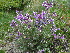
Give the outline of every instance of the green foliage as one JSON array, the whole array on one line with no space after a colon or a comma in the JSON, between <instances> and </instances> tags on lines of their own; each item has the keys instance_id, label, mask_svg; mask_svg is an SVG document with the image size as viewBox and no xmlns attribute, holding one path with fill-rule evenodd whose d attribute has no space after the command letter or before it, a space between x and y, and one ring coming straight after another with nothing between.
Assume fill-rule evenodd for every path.
<instances>
[{"instance_id":1,"label":"green foliage","mask_svg":"<svg viewBox=\"0 0 70 53\"><path fill-rule=\"evenodd\" d=\"M9 13L7 12L2 12L4 11L0 12L0 38L2 41L5 37L6 36L8 35L4 34L10 29L9 24L10 22L13 18L15 14L14 13L14 12Z\"/></svg>"},{"instance_id":2,"label":"green foliage","mask_svg":"<svg viewBox=\"0 0 70 53\"><path fill-rule=\"evenodd\" d=\"M24 8L24 6L28 4L29 1L30 3L30 0L0 0L0 9L3 10L8 10L12 8L20 8L20 9L23 8ZM21 6L22 6L23 7L21 7Z\"/></svg>"},{"instance_id":3,"label":"green foliage","mask_svg":"<svg viewBox=\"0 0 70 53\"><path fill-rule=\"evenodd\" d=\"M5 51L4 50L0 50L0 53L5 53Z\"/></svg>"},{"instance_id":4,"label":"green foliage","mask_svg":"<svg viewBox=\"0 0 70 53\"><path fill-rule=\"evenodd\" d=\"M4 9L9 8L13 6L14 7L19 7L21 3L22 0L0 0L0 9L3 9L6 8Z\"/></svg>"},{"instance_id":5,"label":"green foliage","mask_svg":"<svg viewBox=\"0 0 70 53\"><path fill-rule=\"evenodd\" d=\"M43 47L48 47L53 46L54 48L54 42L56 41L57 45L59 43L57 43L58 39L57 41L47 37L48 37L50 37L45 34L48 34L50 31L48 31L50 29L48 27L50 26L45 26L48 28L44 28L44 31L40 34L43 35L39 37L36 35L38 32L33 31L37 29L36 28L32 28L32 31L30 28L30 30L25 28L25 29L20 29L23 33L23 30L26 35L21 36L21 38L17 40L18 45L20 49L23 49L23 47L25 51L27 49L32 50L30 49L25 45L27 44L26 41L29 43L33 43L33 44L29 46L33 49L35 49L37 48L31 47L35 45L37 46L34 46L38 48L37 49L37 50L42 48L42 46L45 50L49 51L49 48L45 48ZM24 14L28 13L32 13L32 11L41 11L43 9L44 10L43 6L42 8L41 5L41 4L43 0L36 0L38 1L34 0L29 1L31 0L22 0L23 2L22 6L21 3L22 3L21 0L0 0L0 9L9 9L10 7L21 8L23 9L24 7L24 13L23 11ZM65 35L69 42L70 44L70 27L66 26L66 23L63 22L67 20L66 19L64 20L59 19L64 15L66 14L65 18L66 17L70 17L70 13L69 15L70 11L66 5L66 2L64 1L58 0L54 0L58 2L53 2L55 3L55 7L51 8L51 11L49 12L56 12L58 15L59 16L55 18L55 23L58 28L61 28L61 31L57 31L59 32L57 33L61 32L60 33ZM0 38L1 40L5 40L5 36L6 36L6 40L12 41L14 38L11 38L15 36L14 35L10 37L7 36L7 34L4 34L9 30L7 29L11 29L9 25L10 24L9 20L10 22L13 18L15 14L14 15L13 11L11 11L12 14L5 12L0 12ZM46 37L46 39L45 39L47 43L47 39L48 41L48 44L44 44L44 41L43 43L37 42L39 41L43 38L44 40L43 36L45 36ZM29 37L33 37L34 34L35 37L37 37L32 40L26 40L22 38L26 38L26 36ZM62 46L60 45L55 48L58 50L62 49ZM62 29L65 29L69 31L67 32L64 30ZM27 8L28 5L32 6ZM3 50L0 50L1 53L2 53ZM68 7L69 5L70 1L69 3L68 1ZM3 42L0 42L1 43L3 44ZM21 27L23 28L25 26ZM61 42L63 41L61 40L60 40ZM30 33L33 32L32 34ZM62 42L61 44L63 45ZM64 12L63 10L64 8ZM34 2L31 2L32 1ZM10 31L11 33L11 30ZM47 33L46 32L47 30ZM28 33L30 34L27 34Z\"/></svg>"},{"instance_id":6,"label":"green foliage","mask_svg":"<svg viewBox=\"0 0 70 53\"><path fill-rule=\"evenodd\" d=\"M67 5L70 9L70 0L67 0Z\"/></svg>"},{"instance_id":7,"label":"green foliage","mask_svg":"<svg viewBox=\"0 0 70 53\"><path fill-rule=\"evenodd\" d=\"M33 11L37 12L41 12L41 10L46 10L44 9L46 8L42 7L42 2L46 0L31 0L30 4L29 2L27 6L26 5L23 11L26 13L24 14L29 13L31 14Z\"/></svg>"},{"instance_id":8,"label":"green foliage","mask_svg":"<svg viewBox=\"0 0 70 53\"><path fill-rule=\"evenodd\" d=\"M61 39L57 38L59 39L54 38L54 36L53 36L51 31L51 27L54 28L53 26L52 25L54 24L50 24L42 25L43 29L42 27L42 31L38 31L38 30L39 29L34 26L36 25L31 23L31 28L26 27L30 24L28 24L21 23L17 26L19 27L12 28L16 30L17 29L18 29L17 31L16 32L14 31L14 33L12 32L11 33L16 34L15 33L18 32L18 31L19 30L21 33L24 33L19 37L20 38L16 40L17 45L16 43L16 45L20 48L19 49L23 50L23 52L32 52L36 53L40 50L44 49L46 51L44 52L49 52L49 53L51 52L49 51L54 52L56 53L62 51L60 50L66 51L64 47L66 47L64 45L68 44L67 43L66 39L67 37L65 39ZM64 25L65 27L65 23L61 22L65 20L60 21L59 19L53 18L53 16L48 16L47 14L51 14L52 13L47 13L45 16L46 17L48 17L50 20L50 17L54 19L55 21L56 26L61 29ZM53 33L57 34L57 36L61 36L64 35L67 36L64 34L64 30L62 33L61 31L63 30L59 30ZM34 17L30 17L28 18L32 18ZM47 12L49 11L47 10L46 10ZM65 40L66 42L63 41ZM18 17L19 17L19 16L18 15ZM57 15L57 17L58 17L58 16ZM39 18L39 20L40 20L40 19ZM46 19L46 20L47 20L48 19ZM34 23L34 20L33 21ZM36 21L36 20L35 19L35 21ZM22 22L22 21L21 20L21 22ZM40 24L40 23L39 22L39 24ZM56 29L54 29L54 30L55 30ZM15 37L16 37L16 36L15 35ZM67 44L65 44L65 43L66 43Z\"/></svg>"}]
</instances>

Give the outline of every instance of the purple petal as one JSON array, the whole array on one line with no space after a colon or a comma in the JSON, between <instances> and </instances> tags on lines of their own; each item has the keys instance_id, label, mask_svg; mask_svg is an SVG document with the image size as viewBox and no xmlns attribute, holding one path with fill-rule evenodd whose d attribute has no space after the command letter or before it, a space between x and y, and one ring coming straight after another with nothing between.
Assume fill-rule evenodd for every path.
<instances>
[{"instance_id":1,"label":"purple petal","mask_svg":"<svg viewBox=\"0 0 70 53\"><path fill-rule=\"evenodd\" d=\"M18 35L19 36L23 34L19 32L18 33L17 31Z\"/></svg>"},{"instance_id":2,"label":"purple petal","mask_svg":"<svg viewBox=\"0 0 70 53\"><path fill-rule=\"evenodd\" d=\"M55 34L51 34L55 36L57 35Z\"/></svg>"},{"instance_id":3,"label":"purple petal","mask_svg":"<svg viewBox=\"0 0 70 53\"><path fill-rule=\"evenodd\" d=\"M60 36L60 39L65 39L64 34L61 38Z\"/></svg>"},{"instance_id":4,"label":"purple petal","mask_svg":"<svg viewBox=\"0 0 70 53\"><path fill-rule=\"evenodd\" d=\"M33 14L36 15L38 15L36 14L38 13L33 11Z\"/></svg>"},{"instance_id":5,"label":"purple petal","mask_svg":"<svg viewBox=\"0 0 70 53\"><path fill-rule=\"evenodd\" d=\"M50 19L47 21L52 22L54 21L54 19Z\"/></svg>"},{"instance_id":6,"label":"purple petal","mask_svg":"<svg viewBox=\"0 0 70 53\"><path fill-rule=\"evenodd\" d=\"M19 12L17 9L16 11L17 15Z\"/></svg>"}]
</instances>

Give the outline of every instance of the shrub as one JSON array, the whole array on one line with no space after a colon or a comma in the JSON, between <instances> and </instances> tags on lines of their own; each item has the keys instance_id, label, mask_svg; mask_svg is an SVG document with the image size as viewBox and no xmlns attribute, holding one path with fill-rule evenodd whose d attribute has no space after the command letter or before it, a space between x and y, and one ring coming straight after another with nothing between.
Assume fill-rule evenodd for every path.
<instances>
[{"instance_id":1,"label":"shrub","mask_svg":"<svg viewBox=\"0 0 70 53\"><path fill-rule=\"evenodd\" d=\"M6 10L8 10L12 8L19 8L22 9L20 7L22 6L24 9L25 4L26 6L29 1L30 3L30 0L0 0L0 9L3 10L1 9Z\"/></svg>"},{"instance_id":2,"label":"shrub","mask_svg":"<svg viewBox=\"0 0 70 53\"><path fill-rule=\"evenodd\" d=\"M24 51L23 52L23 53L30 52L30 53L45 52L46 53L47 52L51 53L49 52L55 53L62 52L66 52L68 49L68 44L67 46L68 43L66 38L67 38L65 34L64 35L62 29L57 27L55 22L56 22L55 16L56 18L57 16L57 15L54 11L53 13L49 12L51 7L53 7L53 2L49 2L47 1L43 2L42 6L46 7L46 10L42 10L42 12L34 12L34 10L32 15L31 15L27 13L28 14L22 15L22 11L16 11L17 15L15 18L14 16L15 20L12 20L11 24L10 22L10 25L14 31L13 31L7 35L12 35L16 41L17 44L16 44L19 49Z\"/></svg>"}]
</instances>

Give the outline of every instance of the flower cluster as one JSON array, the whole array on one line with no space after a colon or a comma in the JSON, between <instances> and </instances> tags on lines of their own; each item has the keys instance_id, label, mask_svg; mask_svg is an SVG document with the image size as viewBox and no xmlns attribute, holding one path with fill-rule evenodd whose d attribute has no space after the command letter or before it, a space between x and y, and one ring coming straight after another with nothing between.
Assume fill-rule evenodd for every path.
<instances>
[{"instance_id":1,"label":"flower cluster","mask_svg":"<svg viewBox=\"0 0 70 53\"><path fill-rule=\"evenodd\" d=\"M61 36L61 37L55 34L53 34L54 38L56 39L60 38L61 39L65 39L63 34L63 36Z\"/></svg>"},{"instance_id":2,"label":"flower cluster","mask_svg":"<svg viewBox=\"0 0 70 53\"><path fill-rule=\"evenodd\" d=\"M12 23L11 21L10 26L14 27L19 25L15 22L17 21L12 20Z\"/></svg>"},{"instance_id":3,"label":"flower cluster","mask_svg":"<svg viewBox=\"0 0 70 53\"><path fill-rule=\"evenodd\" d=\"M13 18L15 18L19 21L23 23L27 23L33 21L29 18L32 16L27 13L24 17L22 14L21 12L20 14L20 12L16 10L17 16ZM19 13L18 14L18 12L19 12Z\"/></svg>"},{"instance_id":4,"label":"flower cluster","mask_svg":"<svg viewBox=\"0 0 70 53\"><path fill-rule=\"evenodd\" d=\"M53 3L52 2L48 3L47 1L44 1L42 5L43 6L47 8L45 9L50 9L48 8L53 7Z\"/></svg>"},{"instance_id":5,"label":"flower cluster","mask_svg":"<svg viewBox=\"0 0 70 53\"><path fill-rule=\"evenodd\" d=\"M63 36L59 36L58 34L55 33L59 30L61 30L61 29L56 27L55 23L54 23L51 28L51 31L55 39L65 39L63 34ZM61 35L60 32L59 34Z\"/></svg>"}]
</instances>

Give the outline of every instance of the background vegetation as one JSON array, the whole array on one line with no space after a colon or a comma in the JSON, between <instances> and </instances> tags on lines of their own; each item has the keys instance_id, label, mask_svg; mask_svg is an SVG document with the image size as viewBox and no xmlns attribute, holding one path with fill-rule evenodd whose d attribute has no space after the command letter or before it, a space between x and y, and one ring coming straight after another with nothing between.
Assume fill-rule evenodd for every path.
<instances>
[{"instance_id":1,"label":"background vegetation","mask_svg":"<svg viewBox=\"0 0 70 53\"><path fill-rule=\"evenodd\" d=\"M15 11L17 10L21 11L22 9L23 13L24 14L29 13L30 14L34 11L38 11L38 12L42 10L43 9L44 11L44 7L41 7L43 1L46 1L44 0L0 0L0 41L1 39L0 44L6 45L8 43L3 42L6 40L3 38L7 38L6 37L9 38L9 37L7 37L7 33L5 32L7 32L11 29L10 25L9 25L11 21L13 18L13 16L14 18L16 14ZM66 32L63 34L67 35L67 36L69 40L69 41L67 42L70 42L70 41L69 37L70 39L70 5L69 7L70 3L70 0L54 0L55 5L54 3L55 8L51 8L51 11L49 12L56 12L58 15L59 16L55 19L58 21L55 21L57 26L58 27L62 28L63 31L68 30L67 34ZM68 24L66 24L62 23L65 22ZM52 0L48 0L50 1ZM63 22L62 21L63 19Z\"/></svg>"}]
</instances>

